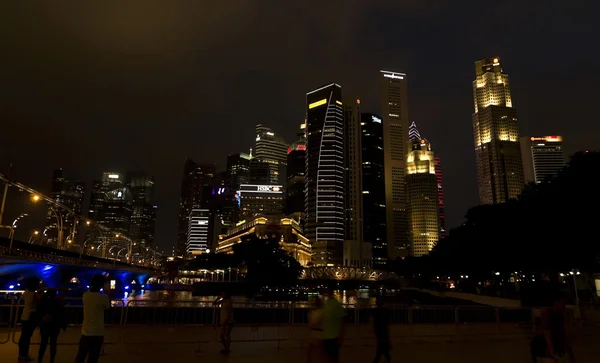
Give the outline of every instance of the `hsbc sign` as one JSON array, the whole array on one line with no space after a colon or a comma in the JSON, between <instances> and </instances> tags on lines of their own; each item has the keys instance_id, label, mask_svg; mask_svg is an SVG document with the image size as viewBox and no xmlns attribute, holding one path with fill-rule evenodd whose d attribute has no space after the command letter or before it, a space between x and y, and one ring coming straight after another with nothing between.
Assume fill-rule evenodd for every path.
<instances>
[{"instance_id":1,"label":"hsbc sign","mask_svg":"<svg viewBox=\"0 0 600 363\"><path fill-rule=\"evenodd\" d=\"M258 193L282 193L282 186L276 185L256 185L242 184L240 187L240 192L243 193L251 192Z\"/></svg>"}]
</instances>

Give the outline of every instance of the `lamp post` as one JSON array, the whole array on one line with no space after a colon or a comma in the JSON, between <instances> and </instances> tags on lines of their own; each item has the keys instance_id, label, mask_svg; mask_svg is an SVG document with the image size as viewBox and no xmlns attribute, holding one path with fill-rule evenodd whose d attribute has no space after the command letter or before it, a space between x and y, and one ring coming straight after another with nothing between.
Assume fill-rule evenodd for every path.
<instances>
[{"instance_id":1,"label":"lamp post","mask_svg":"<svg viewBox=\"0 0 600 363\"><path fill-rule=\"evenodd\" d=\"M39 231L36 230L35 229L29 239L28 243L30 243L30 244L34 242L35 242L35 238L39 235Z\"/></svg>"}]
</instances>

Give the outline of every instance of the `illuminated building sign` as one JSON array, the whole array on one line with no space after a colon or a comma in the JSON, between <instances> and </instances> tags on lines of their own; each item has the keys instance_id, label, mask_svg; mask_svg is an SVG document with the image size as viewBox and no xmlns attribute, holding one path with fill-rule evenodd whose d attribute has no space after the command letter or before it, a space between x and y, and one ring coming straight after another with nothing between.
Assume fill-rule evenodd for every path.
<instances>
[{"instance_id":1,"label":"illuminated building sign","mask_svg":"<svg viewBox=\"0 0 600 363\"><path fill-rule=\"evenodd\" d=\"M115 174L110 174L109 173L108 178L113 179L119 179L119 175Z\"/></svg>"},{"instance_id":2,"label":"illuminated building sign","mask_svg":"<svg viewBox=\"0 0 600 363\"><path fill-rule=\"evenodd\" d=\"M276 193L281 194L282 192L282 186L278 185L256 185L242 184L240 187L240 194L247 193Z\"/></svg>"},{"instance_id":3,"label":"illuminated building sign","mask_svg":"<svg viewBox=\"0 0 600 363\"><path fill-rule=\"evenodd\" d=\"M309 104L309 109L312 109L325 104L327 103L327 99L323 99Z\"/></svg>"},{"instance_id":4,"label":"illuminated building sign","mask_svg":"<svg viewBox=\"0 0 600 363\"><path fill-rule=\"evenodd\" d=\"M403 77L398 75L392 74L384 74L384 77L388 78L397 79L403 79Z\"/></svg>"},{"instance_id":5,"label":"illuminated building sign","mask_svg":"<svg viewBox=\"0 0 600 363\"><path fill-rule=\"evenodd\" d=\"M213 188L212 191L212 195L220 195L224 193L225 192L225 188L223 187L219 187L217 188Z\"/></svg>"},{"instance_id":6,"label":"illuminated building sign","mask_svg":"<svg viewBox=\"0 0 600 363\"><path fill-rule=\"evenodd\" d=\"M531 137L530 140L533 141L539 141L554 142L558 142L562 141L562 137L560 136L546 136L542 137Z\"/></svg>"},{"instance_id":7,"label":"illuminated building sign","mask_svg":"<svg viewBox=\"0 0 600 363\"><path fill-rule=\"evenodd\" d=\"M372 116L372 121L377 123L381 123L383 121L380 118L373 115Z\"/></svg>"},{"instance_id":8,"label":"illuminated building sign","mask_svg":"<svg viewBox=\"0 0 600 363\"><path fill-rule=\"evenodd\" d=\"M288 149L288 154L292 152L293 151L304 151L306 150L306 146L303 144L297 144L290 146Z\"/></svg>"}]
</instances>

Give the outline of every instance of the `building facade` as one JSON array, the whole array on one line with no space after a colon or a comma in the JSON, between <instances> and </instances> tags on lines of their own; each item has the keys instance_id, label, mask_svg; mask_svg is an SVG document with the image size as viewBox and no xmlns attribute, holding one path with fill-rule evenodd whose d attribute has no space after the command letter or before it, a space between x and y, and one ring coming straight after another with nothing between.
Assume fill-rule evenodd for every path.
<instances>
[{"instance_id":1,"label":"building facade","mask_svg":"<svg viewBox=\"0 0 600 363\"><path fill-rule=\"evenodd\" d=\"M209 209L210 197L215 180L216 174L216 166L213 164L206 164L202 165L195 162L188 158L185 160L181 188L181 196L179 209L178 228L178 248L179 254L183 255L187 253L188 235L189 226L188 221L192 209Z\"/></svg>"},{"instance_id":2,"label":"building facade","mask_svg":"<svg viewBox=\"0 0 600 363\"><path fill-rule=\"evenodd\" d=\"M209 209L196 208L192 208L188 217L188 228L186 246L186 253L189 255L207 253L209 249L210 239L209 233L210 227L211 213Z\"/></svg>"},{"instance_id":3,"label":"building facade","mask_svg":"<svg viewBox=\"0 0 600 363\"><path fill-rule=\"evenodd\" d=\"M279 185L266 185L242 184L238 193L240 200L240 215L239 220L250 220L262 216L282 216L284 209L284 196L283 187Z\"/></svg>"},{"instance_id":4,"label":"building facade","mask_svg":"<svg viewBox=\"0 0 600 363\"><path fill-rule=\"evenodd\" d=\"M293 257L303 266L307 266L311 259L312 249L308 240L303 234L302 228L295 220L288 218L275 218L257 217L237 226L230 228L227 233L221 236L216 252L232 254L234 245L242 242L244 237L250 236L267 237L279 239L280 246Z\"/></svg>"},{"instance_id":5,"label":"building facade","mask_svg":"<svg viewBox=\"0 0 600 363\"><path fill-rule=\"evenodd\" d=\"M407 147L409 123L408 116L407 82L406 74L382 70L379 75L381 91L381 114L384 136L385 176L387 241L388 247L388 259L407 256L409 247L408 224L405 175L406 171L405 157L408 151Z\"/></svg>"},{"instance_id":6,"label":"building facade","mask_svg":"<svg viewBox=\"0 0 600 363\"><path fill-rule=\"evenodd\" d=\"M332 83L307 93L306 98L306 150L305 213L306 237L313 243L313 263L318 266L341 266L343 262L343 247L345 236L345 180L344 139L345 135L344 126L344 114L342 104L342 93L340 85Z\"/></svg>"},{"instance_id":7,"label":"building facade","mask_svg":"<svg viewBox=\"0 0 600 363\"><path fill-rule=\"evenodd\" d=\"M363 221L363 215L362 150L361 127L361 117L360 100L356 98L345 98L343 106L344 111L345 151L345 188L346 194L345 199L345 228L344 259L343 266L363 267L364 263L367 262L370 268L371 263L371 258L363 258L362 253L365 240L363 234L364 230Z\"/></svg>"},{"instance_id":8,"label":"building facade","mask_svg":"<svg viewBox=\"0 0 600 363\"><path fill-rule=\"evenodd\" d=\"M226 185L233 190L237 190L241 184L248 184L250 181L250 155L245 153L231 154L227 158Z\"/></svg>"},{"instance_id":9,"label":"building facade","mask_svg":"<svg viewBox=\"0 0 600 363\"><path fill-rule=\"evenodd\" d=\"M414 139L409 142L411 149L406 158L407 174L406 178L407 190L408 213L410 232L410 255L417 257L422 256L429 253L439 240L440 227L439 226L439 215L438 192L437 180L435 172L435 159L434 154L428 141L424 139Z\"/></svg>"},{"instance_id":10,"label":"building facade","mask_svg":"<svg viewBox=\"0 0 600 363\"><path fill-rule=\"evenodd\" d=\"M511 97L508 75L503 72L499 58L490 58L475 62L476 78L473 82L474 112L472 116L477 169L480 204L490 204L503 203L510 199L515 198L521 193L524 183L518 124L516 114Z\"/></svg>"},{"instance_id":11,"label":"building facade","mask_svg":"<svg viewBox=\"0 0 600 363\"><path fill-rule=\"evenodd\" d=\"M385 177L384 134L381 116L369 113L363 113L361 117L362 173L362 185L364 240L371 245L372 268L379 269L386 269L388 262L388 248L387 243Z\"/></svg>"},{"instance_id":12,"label":"building facade","mask_svg":"<svg viewBox=\"0 0 600 363\"><path fill-rule=\"evenodd\" d=\"M72 182L68 177L63 168L54 170L51 190L49 194L50 198L66 206L72 210L77 214L81 214L83 206L85 190L85 183L78 181ZM58 237L57 220L56 216L53 211L49 208L47 214L43 241L47 244L56 245ZM74 224L74 216L70 214L62 215L63 235L75 240L78 234L78 229Z\"/></svg>"},{"instance_id":13,"label":"building facade","mask_svg":"<svg viewBox=\"0 0 600 363\"><path fill-rule=\"evenodd\" d=\"M520 142L523 165L524 177L525 183L540 183L549 178L556 176L565 166L566 162L563 145L563 140L562 136L534 136L530 137L521 137Z\"/></svg>"},{"instance_id":14,"label":"building facade","mask_svg":"<svg viewBox=\"0 0 600 363\"><path fill-rule=\"evenodd\" d=\"M134 241L139 242L142 247L151 245L154 241L157 207L154 203L154 177L141 173L132 173L128 175L127 182L128 188L131 195L131 208L132 210L130 228L128 235Z\"/></svg>"},{"instance_id":15,"label":"building facade","mask_svg":"<svg viewBox=\"0 0 600 363\"><path fill-rule=\"evenodd\" d=\"M304 215L304 200L305 169L306 149L306 143L304 131L297 135L297 140L288 148L287 163L287 181L285 207L286 214L303 223Z\"/></svg>"},{"instance_id":16,"label":"building facade","mask_svg":"<svg viewBox=\"0 0 600 363\"><path fill-rule=\"evenodd\" d=\"M438 207L439 222L440 232L439 238L442 239L446 237L445 207L444 202L443 179L442 175L441 158L436 155L434 161L435 159L435 172L437 183Z\"/></svg>"},{"instance_id":17,"label":"building facade","mask_svg":"<svg viewBox=\"0 0 600 363\"><path fill-rule=\"evenodd\" d=\"M250 183L254 184L271 185L286 185L286 179L287 151L289 146L282 137L266 126L259 124L256 127L256 141L253 155L250 164Z\"/></svg>"}]
</instances>

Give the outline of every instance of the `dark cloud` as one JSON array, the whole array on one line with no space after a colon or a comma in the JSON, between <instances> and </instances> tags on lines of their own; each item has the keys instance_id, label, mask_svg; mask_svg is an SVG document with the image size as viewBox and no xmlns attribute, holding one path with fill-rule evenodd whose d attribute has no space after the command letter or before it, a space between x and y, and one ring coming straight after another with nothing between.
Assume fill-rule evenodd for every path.
<instances>
[{"instance_id":1,"label":"dark cloud","mask_svg":"<svg viewBox=\"0 0 600 363\"><path fill-rule=\"evenodd\" d=\"M344 93L361 97L366 111L378 112L378 70L385 68L408 73L410 116L443 158L449 223L457 226L467 208L477 203L471 122L473 62L484 57L501 56L510 80L523 134L565 134L569 153L578 149L599 147L595 107L600 52L595 44L599 32L594 18L600 11L596 2L582 1L396 1L251 1L204 2L168 1L7 3L0 5L0 118L2 122L1 166L13 160L17 179L48 190L52 168L61 166L88 183L104 170L142 170L156 175L159 212L158 237L164 246L174 242L181 168L185 155L200 161L215 161L223 168L226 155L252 146L254 124L263 122L292 139L304 115L304 93L331 80L342 84Z\"/></svg>"}]
</instances>

